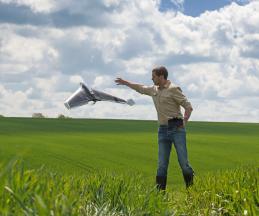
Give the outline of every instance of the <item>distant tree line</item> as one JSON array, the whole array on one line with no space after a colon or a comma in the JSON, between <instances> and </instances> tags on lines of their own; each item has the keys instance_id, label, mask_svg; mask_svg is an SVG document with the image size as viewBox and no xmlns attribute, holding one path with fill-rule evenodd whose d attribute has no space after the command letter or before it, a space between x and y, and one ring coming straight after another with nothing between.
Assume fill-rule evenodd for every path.
<instances>
[{"instance_id":1,"label":"distant tree line","mask_svg":"<svg viewBox=\"0 0 259 216\"><path fill-rule=\"evenodd\" d=\"M41 113L33 113L32 116L32 118L47 118L47 116L45 116ZM70 118L72 117L66 116L63 114L58 114L57 118L60 119L65 119Z\"/></svg>"},{"instance_id":2,"label":"distant tree line","mask_svg":"<svg viewBox=\"0 0 259 216\"><path fill-rule=\"evenodd\" d=\"M57 118L59 119L63 119L72 118L67 116L66 116L62 114L59 114Z\"/></svg>"},{"instance_id":3,"label":"distant tree line","mask_svg":"<svg viewBox=\"0 0 259 216\"><path fill-rule=\"evenodd\" d=\"M32 118L45 118L45 116L41 113L33 113L32 116Z\"/></svg>"}]
</instances>

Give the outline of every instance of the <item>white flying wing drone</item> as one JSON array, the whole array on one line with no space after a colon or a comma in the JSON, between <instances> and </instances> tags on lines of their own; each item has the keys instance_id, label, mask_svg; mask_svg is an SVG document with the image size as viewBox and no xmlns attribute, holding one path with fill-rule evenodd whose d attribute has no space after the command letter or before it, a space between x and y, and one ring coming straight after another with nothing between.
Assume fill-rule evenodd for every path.
<instances>
[{"instance_id":1,"label":"white flying wing drone","mask_svg":"<svg viewBox=\"0 0 259 216\"><path fill-rule=\"evenodd\" d=\"M113 96L103 92L92 89L90 90L85 84L81 82L80 85L81 85L79 89L65 101L64 105L69 109L80 106L84 105L90 102L96 103L98 101L107 101L125 104L127 104L131 106L135 104L135 103L132 99L126 100Z\"/></svg>"}]
</instances>

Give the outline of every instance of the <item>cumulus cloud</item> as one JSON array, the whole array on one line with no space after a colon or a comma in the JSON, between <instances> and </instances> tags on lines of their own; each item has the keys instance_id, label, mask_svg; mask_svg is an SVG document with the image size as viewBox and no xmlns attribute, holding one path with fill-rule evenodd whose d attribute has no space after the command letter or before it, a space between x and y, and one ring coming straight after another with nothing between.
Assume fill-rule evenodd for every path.
<instances>
[{"instance_id":1,"label":"cumulus cloud","mask_svg":"<svg viewBox=\"0 0 259 216\"><path fill-rule=\"evenodd\" d=\"M44 40L34 37L27 37L21 36L17 34L10 29L6 25L0 26L2 34L0 36L0 48L1 52L0 65L1 65L0 70L1 79L6 81L6 82L14 80L15 82L18 77L23 81L26 77L35 76L47 76L50 70L53 70L55 67L56 61L58 57L58 52L50 45L48 41Z\"/></svg>"},{"instance_id":2,"label":"cumulus cloud","mask_svg":"<svg viewBox=\"0 0 259 216\"><path fill-rule=\"evenodd\" d=\"M259 43L259 31L257 27L259 22L259 1L252 1L243 6L233 3L217 11L206 12L195 18L173 11L159 12L159 1L119 1L115 0L83 1L62 0L58 1L44 1L18 0L0 0L0 57L1 101L0 112L7 115L30 115L35 110L43 112L50 116L55 116L62 112L75 117L104 118L117 118L156 119L156 113L153 107L151 98L141 95L124 87L116 87L112 80L118 77L122 77L140 83L151 85L151 71L153 66L162 64L168 67L170 79L181 87L194 105L195 110L191 119L196 120L247 121L258 121L258 117L259 69L258 57ZM91 87L99 89L123 98L133 98L138 103L133 107L108 103L105 109L102 103L91 106L86 106L70 111L64 110L63 101L78 88L81 80ZM19 97L18 106L8 109L15 97ZM173 1L182 8L184 1ZM148 113L143 117L142 112Z\"/></svg>"},{"instance_id":3,"label":"cumulus cloud","mask_svg":"<svg viewBox=\"0 0 259 216\"><path fill-rule=\"evenodd\" d=\"M178 10L183 11L184 9L184 0L171 0L171 2L175 5Z\"/></svg>"},{"instance_id":4,"label":"cumulus cloud","mask_svg":"<svg viewBox=\"0 0 259 216\"><path fill-rule=\"evenodd\" d=\"M94 81L94 83L92 87L95 88L105 88L110 86L113 85L113 77L109 76L97 76Z\"/></svg>"},{"instance_id":5,"label":"cumulus cloud","mask_svg":"<svg viewBox=\"0 0 259 216\"><path fill-rule=\"evenodd\" d=\"M83 1L61 0L50 1L48 0L1 0L0 3L0 22L3 22L19 24L27 24L39 26L53 26L61 28L66 28L76 26L87 26L100 27L108 25L111 18L110 14L111 14L116 10L120 10L120 4L116 1L99 0L97 1Z\"/></svg>"},{"instance_id":6,"label":"cumulus cloud","mask_svg":"<svg viewBox=\"0 0 259 216\"><path fill-rule=\"evenodd\" d=\"M0 2L7 4L11 4L19 6L25 6L29 7L32 11L39 12L47 12L51 11L54 7L53 1L49 0L1 0Z\"/></svg>"}]
</instances>

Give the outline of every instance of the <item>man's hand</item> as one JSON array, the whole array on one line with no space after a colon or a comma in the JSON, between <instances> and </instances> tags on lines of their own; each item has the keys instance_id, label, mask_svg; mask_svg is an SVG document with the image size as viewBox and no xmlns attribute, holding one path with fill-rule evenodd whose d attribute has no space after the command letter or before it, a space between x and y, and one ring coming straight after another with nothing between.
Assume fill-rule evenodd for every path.
<instances>
[{"instance_id":1,"label":"man's hand","mask_svg":"<svg viewBox=\"0 0 259 216\"><path fill-rule=\"evenodd\" d=\"M193 110L193 108L191 107L187 109L185 109L184 118L183 120L184 126L186 125L188 120L190 117Z\"/></svg>"},{"instance_id":2,"label":"man's hand","mask_svg":"<svg viewBox=\"0 0 259 216\"><path fill-rule=\"evenodd\" d=\"M129 81L125 80L121 78L117 78L114 80L117 85L124 85L128 87L137 91L142 85L141 84L133 83Z\"/></svg>"},{"instance_id":3,"label":"man's hand","mask_svg":"<svg viewBox=\"0 0 259 216\"><path fill-rule=\"evenodd\" d=\"M130 83L128 81L124 80L121 78L116 78L115 83L118 85L126 85L126 86Z\"/></svg>"},{"instance_id":4,"label":"man's hand","mask_svg":"<svg viewBox=\"0 0 259 216\"><path fill-rule=\"evenodd\" d=\"M183 126L185 127L187 123L188 120L187 119L183 119Z\"/></svg>"}]
</instances>

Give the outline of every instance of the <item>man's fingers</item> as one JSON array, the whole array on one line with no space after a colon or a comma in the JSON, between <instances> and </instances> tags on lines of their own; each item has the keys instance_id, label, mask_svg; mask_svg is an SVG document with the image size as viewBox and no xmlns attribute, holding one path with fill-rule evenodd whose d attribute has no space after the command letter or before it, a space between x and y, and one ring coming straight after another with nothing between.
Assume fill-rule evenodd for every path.
<instances>
[{"instance_id":1,"label":"man's fingers","mask_svg":"<svg viewBox=\"0 0 259 216\"><path fill-rule=\"evenodd\" d=\"M117 85L123 85L124 83L124 81L120 78L116 78L115 81Z\"/></svg>"}]
</instances>

